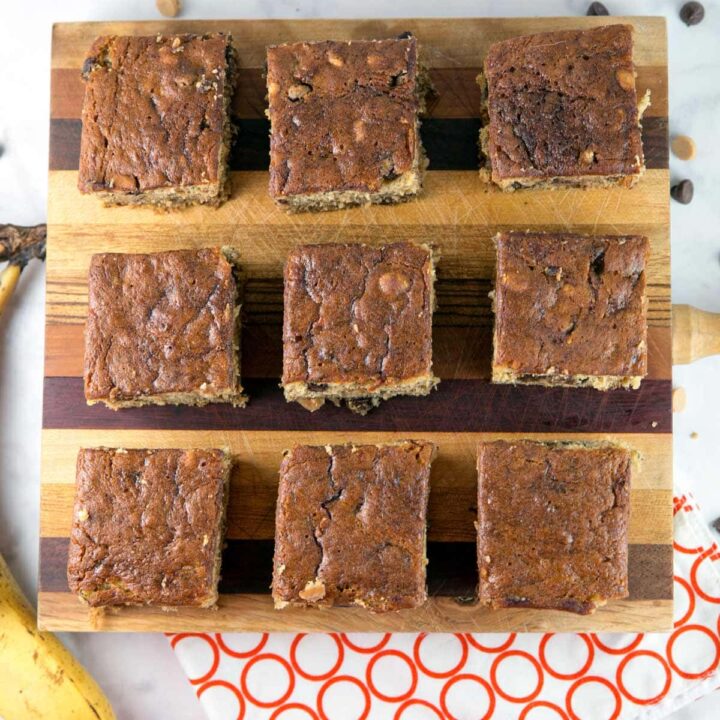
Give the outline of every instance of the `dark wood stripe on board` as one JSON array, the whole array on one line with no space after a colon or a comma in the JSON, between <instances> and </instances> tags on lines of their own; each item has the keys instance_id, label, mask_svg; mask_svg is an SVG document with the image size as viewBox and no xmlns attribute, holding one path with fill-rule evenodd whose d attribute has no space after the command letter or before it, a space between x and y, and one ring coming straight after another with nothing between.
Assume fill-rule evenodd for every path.
<instances>
[{"instance_id":1,"label":"dark wood stripe on board","mask_svg":"<svg viewBox=\"0 0 720 720\"><path fill-rule=\"evenodd\" d=\"M616 432L668 433L672 432L672 414L670 408L671 380L645 380L638 391L619 390L600 392L590 388L558 388L500 385L477 379L444 380L430 398L397 397L362 417L329 403L312 414L295 403L286 403L276 379L250 379L243 383L251 401L246 409L223 404L195 407L158 406L113 411L101 405L87 406L84 399L82 377L47 377L44 388L44 427L62 429L130 429L322 431L455 432L574 432L583 433Z\"/></svg>"},{"instance_id":2,"label":"dark wood stripe on board","mask_svg":"<svg viewBox=\"0 0 720 720\"><path fill-rule=\"evenodd\" d=\"M479 114L482 100L481 89L476 80L481 68L433 67L429 71L432 84L436 92L428 98L428 115L437 118L475 117ZM84 87L79 68L54 68L51 72L52 91L51 102L51 118L80 118L84 92ZM240 118L263 118L267 104L267 91L263 68L246 68L238 69L236 90L233 97L232 114ZM667 114L667 76L665 67L638 67L637 86L641 94L649 86L652 90L652 104L646 112L646 117L655 115L660 116Z\"/></svg>"},{"instance_id":3,"label":"dark wood stripe on board","mask_svg":"<svg viewBox=\"0 0 720 720\"><path fill-rule=\"evenodd\" d=\"M478 170L478 136L480 121L476 118L428 118L423 121L421 131L424 145L430 161L430 170ZM266 119L252 118L248 119L236 119L238 130L230 158L230 168L234 171L262 171L268 169L269 137L269 123ZM50 171L77 170L79 161L81 122L77 119L53 119L50 124ZM667 118L649 117L643 121L643 140L646 164L649 169L663 169L668 167Z\"/></svg>"},{"instance_id":4,"label":"dark wood stripe on board","mask_svg":"<svg viewBox=\"0 0 720 720\"><path fill-rule=\"evenodd\" d=\"M476 547L473 542L429 542L427 578L429 595L474 599L478 583ZM224 594L268 594L271 581L274 544L272 540L229 540L223 553L222 574L219 591ZM671 599L673 590L672 571L672 547L668 545L631 544L629 548L628 567L630 600ZM40 551L41 556L39 586L40 592L69 592L66 573L69 538L59 537L41 538Z\"/></svg>"}]
</instances>

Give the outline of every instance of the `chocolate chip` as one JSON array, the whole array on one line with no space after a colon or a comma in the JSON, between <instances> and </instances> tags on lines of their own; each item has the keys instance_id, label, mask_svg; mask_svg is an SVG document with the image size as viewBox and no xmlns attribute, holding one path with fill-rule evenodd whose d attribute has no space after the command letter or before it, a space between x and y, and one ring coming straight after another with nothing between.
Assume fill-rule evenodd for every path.
<instances>
[{"instance_id":1,"label":"chocolate chip","mask_svg":"<svg viewBox=\"0 0 720 720\"><path fill-rule=\"evenodd\" d=\"M409 39L413 37L413 33L409 31L404 31L406 32L401 33L396 37L399 39Z\"/></svg>"},{"instance_id":2,"label":"chocolate chip","mask_svg":"<svg viewBox=\"0 0 720 720\"><path fill-rule=\"evenodd\" d=\"M361 415L365 415L377 405L377 401L373 398L348 398L345 402L348 408L352 411Z\"/></svg>"},{"instance_id":3,"label":"chocolate chip","mask_svg":"<svg viewBox=\"0 0 720 720\"><path fill-rule=\"evenodd\" d=\"M685 179L672 186L670 192L672 198L682 204L688 204L693 200L694 188L692 181L688 179Z\"/></svg>"},{"instance_id":4,"label":"chocolate chip","mask_svg":"<svg viewBox=\"0 0 720 720\"><path fill-rule=\"evenodd\" d=\"M588 8L586 15L591 16L605 16L609 15L609 11L603 3L599 2L592 2Z\"/></svg>"},{"instance_id":5,"label":"chocolate chip","mask_svg":"<svg viewBox=\"0 0 720 720\"><path fill-rule=\"evenodd\" d=\"M704 18L705 11L704 10L704 6L699 2L687 2L682 7L679 14L681 19L687 26L691 26L699 24Z\"/></svg>"},{"instance_id":6,"label":"chocolate chip","mask_svg":"<svg viewBox=\"0 0 720 720\"><path fill-rule=\"evenodd\" d=\"M315 392L322 392L328 389L328 385L324 383L307 383L307 390Z\"/></svg>"},{"instance_id":7,"label":"chocolate chip","mask_svg":"<svg viewBox=\"0 0 720 720\"><path fill-rule=\"evenodd\" d=\"M609 15L610 13L606 7L601 3L590 3L590 6L587 11L586 15Z\"/></svg>"},{"instance_id":8,"label":"chocolate chip","mask_svg":"<svg viewBox=\"0 0 720 720\"><path fill-rule=\"evenodd\" d=\"M3 145L0 145L0 156L1 158L4 153L5 149Z\"/></svg>"},{"instance_id":9,"label":"chocolate chip","mask_svg":"<svg viewBox=\"0 0 720 720\"><path fill-rule=\"evenodd\" d=\"M596 275L602 275L605 269L605 251L601 249L591 263L591 268L592 272Z\"/></svg>"},{"instance_id":10,"label":"chocolate chip","mask_svg":"<svg viewBox=\"0 0 720 720\"><path fill-rule=\"evenodd\" d=\"M712 522L712 526L716 531L720 533L720 517L718 517Z\"/></svg>"},{"instance_id":11,"label":"chocolate chip","mask_svg":"<svg viewBox=\"0 0 720 720\"><path fill-rule=\"evenodd\" d=\"M408 77L407 72L403 71L390 76L390 87L396 87L405 83Z\"/></svg>"},{"instance_id":12,"label":"chocolate chip","mask_svg":"<svg viewBox=\"0 0 720 720\"><path fill-rule=\"evenodd\" d=\"M81 74L84 79L87 79L92 69L96 62L96 58L92 57L87 57L83 64Z\"/></svg>"},{"instance_id":13,"label":"chocolate chip","mask_svg":"<svg viewBox=\"0 0 720 720\"><path fill-rule=\"evenodd\" d=\"M548 266L544 268L543 272L547 275L554 278L561 276L561 268L558 266Z\"/></svg>"}]
</instances>

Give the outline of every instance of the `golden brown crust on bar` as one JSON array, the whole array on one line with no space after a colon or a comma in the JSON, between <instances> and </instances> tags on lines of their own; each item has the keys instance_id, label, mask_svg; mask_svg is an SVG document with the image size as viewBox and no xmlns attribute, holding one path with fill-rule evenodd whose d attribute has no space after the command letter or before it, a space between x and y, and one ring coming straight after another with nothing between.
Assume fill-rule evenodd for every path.
<instances>
[{"instance_id":1,"label":"golden brown crust on bar","mask_svg":"<svg viewBox=\"0 0 720 720\"><path fill-rule=\"evenodd\" d=\"M504 189L533 186L540 187L608 185L613 184L632 186L645 170L639 121L645 100L638 102L632 53L632 26L610 25L583 31L562 31L512 38L496 43L490 48L480 81L486 89L485 127L481 133L481 146L489 166L489 179Z\"/></svg>"},{"instance_id":2,"label":"golden brown crust on bar","mask_svg":"<svg viewBox=\"0 0 720 720\"><path fill-rule=\"evenodd\" d=\"M608 443L554 443L496 441L480 443L478 450L478 535L479 597L482 604L492 607L529 607L565 610L588 615L608 600L628 597L627 565L630 486L634 453L626 448Z\"/></svg>"},{"instance_id":3,"label":"golden brown crust on bar","mask_svg":"<svg viewBox=\"0 0 720 720\"><path fill-rule=\"evenodd\" d=\"M585 236L562 233L509 232L496 235L497 265L494 299L495 325L492 375L495 382L575 386L591 386L601 390L617 387L637 388L647 372L647 300L645 294L645 270L649 245L647 238L640 236Z\"/></svg>"},{"instance_id":4,"label":"golden brown crust on bar","mask_svg":"<svg viewBox=\"0 0 720 720\"><path fill-rule=\"evenodd\" d=\"M210 607L216 603L231 458L224 450L132 450L98 448L81 450L78 455L76 493L68 563L69 588L84 602L94 607L121 605L189 606Z\"/></svg>"},{"instance_id":5,"label":"golden brown crust on bar","mask_svg":"<svg viewBox=\"0 0 720 720\"><path fill-rule=\"evenodd\" d=\"M434 303L434 266L432 250L429 246L397 243L381 247L373 247L360 244L332 244L299 246L290 253L285 268L283 350L283 386L287 401L306 399L342 401L361 412L383 399L396 395L428 394L438 381L432 373L432 315Z\"/></svg>"},{"instance_id":6,"label":"golden brown crust on bar","mask_svg":"<svg viewBox=\"0 0 720 720\"><path fill-rule=\"evenodd\" d=\"M151 204L165 209L198 203L219 204L227 195L227 158L232 135L229 113L229 103L234 81L234 57L230 36L222 33L143 37L99 37L89 52L82 70L86 84L82 114L83 128L80 155L78 186L82 192L98 193L108 204Z\"/></svg>"},{"instance_id":7,"label":"golden brown crust on bar","mask_svg":"<svg viewBox=\"0 0 720 720\"><path fill-rule=\"evenodd\" d=\"M171 403L202 405L211 402L231 402L238 405L245 404L239 377L238 318L239 308L237 283L234 265L221 248L197 249L146 254L101 254L92 256L89 273L89 304L85 338L84 384L88 403L102 402L112 408Z\"/></svg>"},{"instance_id":8,"label":"golden brown crust on bar","mask_svg":"<svg viewBox=\"0 0 720 720\"><path fill-rule=\"evenodd\" d=\"M342 42L301 42L270 47L267 54L269 113L271 125L270 196L292 210L323 210L359 204L394 202L409 199L420 191L426 162L422 152L418 117L427 85L419 76L416 39L411 36L385 40Z\"/></svg>"},{"instance_id":9,"label":"golden brown crust on bar","mask_svg":"<svg viewBox=\"0 0 720 720\"><path fill-rule=\"evenodd\" d=\"M417 607L426 601L426 516L430 470L435 448L431 442L402 441L385 445L309 447L297 446L287 453L281 466L276 521L275 553L272 593L277 608L293 605L307 606L356 605L378 612Z\"/></svg>"}]
</instances>

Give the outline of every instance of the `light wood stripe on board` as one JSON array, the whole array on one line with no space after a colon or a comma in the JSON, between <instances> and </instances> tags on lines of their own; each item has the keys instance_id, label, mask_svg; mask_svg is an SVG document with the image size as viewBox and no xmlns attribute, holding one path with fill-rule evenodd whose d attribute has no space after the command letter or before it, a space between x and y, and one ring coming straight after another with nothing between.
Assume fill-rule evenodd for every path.
<instances>
[{"instance_id":1,"label":"light wood stripe on board","mask_svg":"<svg viewBox=\"0 0 720 720\"><path fill-rule=\"evenodd\" d=\"M265 477L264 468L253 467L241 460L234 472L228 510L227 538L232 539L272 539L274 535L274 515L277 490L277 466L271 476ZM464 478L455 485L448 486L447 479L442 476L444 469L441 465L433 475L428 521L429 526L428 539L435 542L475 542L474 522L476 518L476 483ZM628 538L630 544L667 544L670 521L657 522L656 509L672 502L672 489L632 489L631 496L631 515ZM75 485L67 483L47 483L42 485L42 537L68 537L71 527ZM148 434L148 445L154 437ZM471 471L474 466L465 469Z\"/></svg>"},{"instance_id":2,"label":"light wood stripe on board","mask_svg":"<svg viewBox=\"0 0 720 720\"><path fill-rule=\"evenodd\" d=\"M185 632L201 631L326 632L385 632L389 631L464 632L603 632L611 628L613 632L636 632L640 626L646 631L669 631L672 627L672 600L630 600L614 601L601 608L593 616L579 616L559 611L514 609L492 611L461 604L451 598L431 598L423 609L373 615L359 608L336 608L331 611L307 611L300 609L273 610L271 598L266 595L222 595L217 610L185 609L181 612L164 612L158 608L125 608L93 620L89 611L71 593L40 592L38 598L39 629L52 631Z\"/></svg>"},{"instance_id":3,"label":"light wood stripe on board","mask_svg":"<svg viewBox=\"0 0 720 720\"><path fill-rule=\"evenodd\" d=\"M239 472L245 474L252 487L275 484L283 450L295 444L323 445L344 443L352 440L355 444L385 442L407 437L406 433L391 432L354 432L350 438L345 431L287 431L271 433L262 431L172 430L155 431L139 430L73 430L44 429L42 463L44 484L73 484L75 480L75 463L78 448L100 446L134 448L225 447L238 456ZM474 485L476 480L475 463L478 440L524 438L542 440L569 440L578 437L572 433L452 433L414 432L410 435L416 439L430 439L438 445L439 451L433 466L433 485L439 488L463 484ZM666 434L627 433L588 433L581 436L584 441L607 441L625 444L641 454L639 472L633 477L632 486L634 490L671 490L671 448Z\"/></svg>"},{"instance_id":4,"label":"light wood stripe on board","mask_svg":"<svg viewBox=\"0 0 720 720\"><path fill-rule=\"evenodd\" d=\"M187 32L231 32L237 49L239 65L243 67L262 67L265 62L265 49L268 45L305 40L353 40L390 37L409 30L415 33L426 51L426 63L433 67L475 67L493 42L515 36L540 32L574 29L585 29L611 24L631 24L634 28L634 61L637 66L665 66L667 61L667 45L666 22L664 18L636 16L618 17L577 17L476 18L330 20L214 20L131 22L91 22L54 25L52 68L81 67L87 51L96 37L107 34L128 35L150 35Z\"/></svg>"},{"instance_id":5,"label":"light wood stripe on board","mask_svg":"<svg viewBox=\"0 0 720 720\"><path fill-rule=\"evenodd\" d=\"M616 233L628 232L633 225L666 228L669 216L668 199L669 171L649 169L634 188L563 189L504 192L489 188L474 171L432 171L427 173L424 193L416 200L398 205L375 205L342 212L289 214L274 204L267 192L267 173L260 171L233 172L233 199L216 210L198 207L172 213L159 213L148 207L106 207L95 197L77 192L77 171L53 171L49 177L49 193L52 199L48 212L49 231L57 232L62 225L79 229L77 218L81 216L85 234L113 229L125 237L128 226L152 223L158 233L168 233L161 242L172 242L175 232L188 225L222 226L233 231L228 240L259 242L258 251L286 255L282 242L273 247L267 246L268 233L262 233L262 228L290 228L298 241L308 242L308 232L329 232L341 237L343 226L371 225L389 229L404 226L485 227L480 239L493 233L496 226L511 226L517 229L562 229L593 234L599 226L616 226ZM468 275L477 269L471 264Z\"/></svg>"}]
</instances>

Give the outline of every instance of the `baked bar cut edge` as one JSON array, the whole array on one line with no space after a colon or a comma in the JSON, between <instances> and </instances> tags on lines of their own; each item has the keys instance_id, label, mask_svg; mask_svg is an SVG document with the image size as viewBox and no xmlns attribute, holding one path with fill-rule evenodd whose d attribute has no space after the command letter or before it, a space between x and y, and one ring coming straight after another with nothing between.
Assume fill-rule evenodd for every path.
<instances>
[{"instance_id":1,"label":"baked bar cut edge","mask_svg":"<svg viewBox=\"0 0 720 720\"><path fill-rule=\"evenodd\" d=\"M275 584L276 573L281 575L285 569L284 564L277 567L273 561L273 576L271 588L274 607L275 611L289 608L324 609L335 607L350 607L325 601L325 586L319 576L307 582L297 599L283 599L276 593ZM424 519L422 545L422 553L424 573L424 586L421 594L414 596L403 596L403 598L413 600L415 604L402 607L384 607L387 597L380 597L372 606L360 598L354 598L350 606L360 607L374 614L421 608L427 602L427 567L428 563L427 550L427 515L430 487L430 482L428 477L424 502ZM431 454L427 464L429 472L439 450L434 443L426 440L403 439L373 444L379 449L391 447L420 446L431 446ZM338 449L348 448L352 452L370 444L359 445L354 443L323 446L325 451L330 457Z\"/></svg>"},{"instance_id":2,"label":"baked bar cut edge","mask_svg":"<svg viewBox=\"0 0 720 720\"><path fill-rule=\"evenodd\" d=\"M537 189L580 188L592 188L618 186L632 188L646 171L645 158L636 157L637 171L631 174L607 175L580 175L547 177L514 177L498 179L493 176L492 167L489 150L489 93L486 75L484 71L477 75L476 80L481 89L481 100L480 117L481 125L478 142L480 166L479 172L481 180L488 184L494 184L502 190L509 192L519 189L533 188ZM649 87L637 101L638 117L637 126L642 131L642 117L651 103L651 92ZM638 73L634 70L634 79Z\"/></svg>"},{"instance_id":3,"label":"baked bar cut edge","mask_svg":"<svg viewBox=\"0 0 720 720\"><path fill-rule=\"evenodd\" d=\"M215 403L228 403L236 407L243 407L247 406L248 398L241 384L241 314L240 290L242 278L239 263L239 255L233 247L223 246L220 250L225 259L231 264L236 287L235 292L233 335L233 387L214 394L206 394L200 387L196 391L149 394L131 398L86 398L87 405L103 404L113 410L135 407L173 405L202 406Z\"/></svg>"},{"instance_id":4,"label":"baked bar cut edge","mask_svg":"<svg viewBox=\"0 0 720 720\"><path fill-rule=\"evenodd\" d=\"M208 593L204 598L200 598L198 604L188 605L156 605L163 611L173 611L180 607L199 607L205 609L212 609L216 607L218 596L218 586L221 575L222 554L225 540L230 481L233 462L231 453L228 448L217 448L223 454L223 470L222 507L217 536L217 541L214 550L214 562L210 577ZM152 606L152 603L119 603L115 605L94 605L92 601L93 591L77 591L77 597L81 604L89 607L92 614L93 624L99 624L105 611L113 608L124 607ZM124 448L104 448L108 450L112 450L117 453L122 452ZM186 448L185 452L191 450Z\"/></svg>"},{"instance_id":5,"label":"baked bar cut edge","mask_svg":"<svg viewBox=\"0 0 720 720\"><path fill-rule=\"evenodd\" d=\"M493 364L492 369L492 382L503 384L541 385L551 387L590 387L602 391L621 388L630 389L638 389L644 376L639 375L619 376L613 375L569 374L550 372L544 374L533 374L519 372L510 367Z\"/></svg>"},{"instance_id":6,"label":"baked bar cut edge","mask_svg":"<svg viewBox=\"0 0 720 720\"><path fill-rule=\"evenodd\" d=\"M183 186L158 187L136 192L118 191L111 189L100 189L93 191L87 191L101 199L105 206L150 206L159 211L167 211L186 208L198 204L219 206L231 196L231 182L228 170L228 159L236 130L231 118L231 109L237 74L237 56L232 41L232 36L227 34L225 90L223 94L223 116L222 141L219 146L218 179L214 182Z\"/></svg>"},{"instance_id":7,"label":"baked bar cut edge","mask_svg":"<svg viewBox=\"0 0 720 720\"><path fill-rule=\"evenodd\" d=\"M555 602L551 601L543 604L537 603L505 600L498 598L481 598L480 586L482 581L482 569L479 564L482 553L480 542L480 518L476 525L478 532L477 541L478 567L479 572L478 599L480 606L494 610L512 608L525 608L545 610L560 610L581 615L591 615L599 608L605 606L609 601L627 598L630 593L626 591L623 595L592 595L585 600L567 599ZM629 484L631 487L633 477L636 477L642 458L641 454L623 441L597 440L559 440L553 441L531 440L522 440L523 444L531 444L553 449L592 451L603 449L611 449L624 451L630 454L630 475ZM626 529L629 525L630 506L628 503L628 515ZM480 477L478 477L478 492L479 490ZM492 442L483 443L479 445L492 444Z\"/></svg>"},{"instance_id":8,"label":"baked bar cut edge","mask_svg":"<svg viewBox=\"0 0 720 720\"><path fill-rule=\"evenodd\" d=\"M392 204L406 202L413 199L422 191L424 176L429 163L422 141L420 131L421 123L420 116L425 112L427 95L432 92L433 87L427 68L418 60L416 82L416 97L418 105L415 115L415 133L417 140L417 148L411 169L390 180L384 180L379 191L343 190L291 195L275 197L275 202L290 212L319 212L375 204Z\"/></svg>"},{"instance_id":9,"label":"baked bar cut edge","mask_svg":"<svg viewBox=\"0 0 720 720\"><path fill-rule=\"evenodd\" d=\"M377 384L374 380L367 383L315 383L303 381L295 381L282 384L286 402L296 402L306 409L312 412L320 408L327 399L338 407L344 402L349 409L357 414L364 415L372 409L378 407L382 401L399 396L427 396L436 388L441 379L430 373L386 384L374 389L368 386ZM430 291L430 321L432 333L432 319L436 306L436 297L435 288L438 254L432 245L424 243L417 246L428 252L430 260L429 287Z\"/></svg>"}]
</instances>

